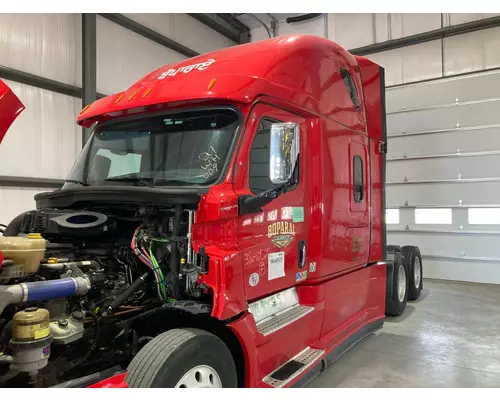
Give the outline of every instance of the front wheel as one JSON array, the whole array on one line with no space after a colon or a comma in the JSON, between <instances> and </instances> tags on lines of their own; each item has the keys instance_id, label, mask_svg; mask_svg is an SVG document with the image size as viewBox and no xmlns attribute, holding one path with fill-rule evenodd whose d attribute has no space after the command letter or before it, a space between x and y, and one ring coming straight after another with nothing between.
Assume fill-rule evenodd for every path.
<instances>
[{"instance_id":1,"label":"front wheel","mask_svg":"<svg viewBox=\"0 0 500 400\"><path fill-rule=\"evenodd\" d=\"M142 348L129 365L128 370L127 383L130 388L237 388L237 377L235 365L230 351L226 345L217 337L208 332L196 329L173 329L158 335Z\"/></svg>"}]
</instances>

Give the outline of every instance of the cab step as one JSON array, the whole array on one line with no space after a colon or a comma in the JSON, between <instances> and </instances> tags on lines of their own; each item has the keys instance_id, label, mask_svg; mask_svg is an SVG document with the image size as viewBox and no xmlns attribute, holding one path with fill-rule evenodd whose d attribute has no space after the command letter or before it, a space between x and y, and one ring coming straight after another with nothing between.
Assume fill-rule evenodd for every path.
<instances>
[{"instance_id":1,"label":"cab step","mask_svg":"<svg viewBox=\"0 0 500 400\"><path fill-rule=\"evenodd\" d=\"M265 298L249 304L249 311L253 314L256 324L258 332L265 336L277 331L289 325L313 311L315 307L300 305L297 293L295 288L290 288L283 291Z\"/></svg>"},{"instance_id":2,"label":"cab step","mask_svg":"<svg viewBox=\"0 0 500 400\"><path fill-rule=\"evenodd\" d=\"M325 351L308 347L284 364L272 372L263 379L263 382L275 388L281 388L297 377L315 362L322 357Z\"/></svg>"},{"instance_id":3,"label":"cab step","mask_svg":"<svg viewBox=\"0 0 500 400\"><path fill-rule=\"evenodd\" d=\"M262 335L266 336L283 328L289 325L294 322L313 311L315 307L304 306L297 304L257 323L257 329Z\"/></svg>"}]
</instances>

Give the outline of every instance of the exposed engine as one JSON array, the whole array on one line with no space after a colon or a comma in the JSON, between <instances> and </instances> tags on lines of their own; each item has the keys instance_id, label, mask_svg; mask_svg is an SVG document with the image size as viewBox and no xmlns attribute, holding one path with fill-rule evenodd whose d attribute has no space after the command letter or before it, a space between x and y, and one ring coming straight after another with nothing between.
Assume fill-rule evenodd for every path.
<instances>
[{"instance_id":1,"label":"exposed engine","mask_svg":"<svg viewBox=\"0 0 500 400\"><path fill-rule=\"evenodd\" d=\"M206 273L208 262L203 250L198 254L193 251L191 241L194 212L175 205L173 209L118 208L78 210L41 209L24 214L17 237L0 237L0 248L5 259L0 270L0 386L52 386L69 379L122 363L126 365L142 343L150 339L147 335L131 328L133 320L142 314L184 299L196 299L200 302L211 303L209 288L198 284L198 274Z\"/></svg>"}]
</instances>

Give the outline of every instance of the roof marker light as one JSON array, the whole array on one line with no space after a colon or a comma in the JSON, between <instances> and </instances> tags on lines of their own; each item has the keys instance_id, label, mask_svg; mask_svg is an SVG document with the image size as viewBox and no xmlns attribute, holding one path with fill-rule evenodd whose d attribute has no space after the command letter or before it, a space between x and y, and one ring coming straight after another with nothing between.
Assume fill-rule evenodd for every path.
<instances>
[{"instance_id":1,"label":"roof marker light","mask_svg":"<svg viewBox=\"0 0 500 400\"><path fill-rule=\"evenodd\" d=\"M121 101L124 96L124 94L120 94L122 95L119 95L117 99L115 100L114 104L116 104Z\"/></svg>"},{"instance_id":2,"label":"roof marker light","mask_svg":"<svg viewBox=\"0 0 500 400\"><path fill-rule=\"evenodd\" d=\"M136 90L128 99L128 101L130 101L136 96L137 92Z\"/></svg>"},{"instance_id":3,"label":"roof marker light","mask_svg":"<svg viewBox=\"0 0 500 400\"><path fill-rule=\"evenodd\" d=\"M80 114L83 114L90 106L90 104L86 105L81 111Z\"/></svg>"},{"instance_id":4,"label":"roof marker light","mask_svg":"<svg viewBox=\"0 0 500 400\"><path fill-rule=\"evenodd\" d=\"M150 94L152 90L152 88L148 88L145 93L144 93L142 97L144 98Z\"/></svg>"},{"instance_id":5,"label":"roof marker light","mask_svg":"<svg viewBox=\"0 0 500 400\"><path fill-rule=\"evenodd\" d=\"M215 78L211 80L208 85L208 90L211 90L215 84L216 83L216 79Z\"/></svg>"}]
</instances>

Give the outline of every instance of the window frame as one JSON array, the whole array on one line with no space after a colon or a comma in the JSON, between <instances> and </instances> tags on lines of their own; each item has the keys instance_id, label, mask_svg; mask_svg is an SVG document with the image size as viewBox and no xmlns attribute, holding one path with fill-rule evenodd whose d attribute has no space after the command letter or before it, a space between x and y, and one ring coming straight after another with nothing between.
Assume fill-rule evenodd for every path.
<instances>
[{"instance_id":1,"label":"window frame","mask_svg":"<svg viewBox=\"0 0 500 400\"><path fill-rule=\"evenodd\" d=\"M216 181L206 185L191 185L190 188L202 189L206 189L223 182L230 167L233 156L238 149L238 142L243 135L244 117L242 110L238 107L231 105L214 105L212 106L201 106L189 107L185 109L161 110L153 112L149 114L129 115L99 122L95 126L90 137L83 148L78 155L66 179L72 179L75 166L81 156L84 161L84 167L81 172L85 178L88 173L88 162L92 152L86 151L87 147L91 147L96 133L107 126L112 124L138 120L160 116L166 117L182 113L204 111L230 110L236 113L238 117L238 124L234 134L232 142L229 147L226 159L221 169L221 173ZM71 183L65 183L63 186L64 189L72 185ZM179 187L177 186L168 186L169 189ZM158 186L160 189L165 187ZM186 188L180 185L180 188Z\"/></svg>"},{"instance_id":2,"label":"window frame","mask_svg":"<svg viewBox=\"0 0 500 400\"><path fill-rule=\"evenodd\" d=\"M449 226L453 224L453 208L416 208L414 211L414 225L447 225ZM446 210L446 216L449 216L449 222L438 222L441 220L435 215ZM428 218L432 218L432 222L421 222ZM419 217L420 220L417 220L417 214L421 214ZM428 212L428 216L424 215Z\"/></svg>"},{"instance_id":3,"label":"window frame","mask_svg":"<svg viewBox=\"0 0 500 400\"><path fill-rule=\"evenodd\" d=\"M487 226L500 225L498 214L500 214L500 207L487 207L489 208L481 207L469 207L467 211L467 219L468 225L478 226ZM473 214L477 214L476 213L480 214L484 213L488 213L489 219L485 219ZM492 216L492 210L496 215ZM473 220L476 219L476 221ZM480 220L480 222L477 221Z\"/></svg>"},{"instance_id":4,"label":"window frame","mask_svg":"<svg viewBox=\"0 0 500 400\"><path fill-rule=\"evenodd\" d=\"M264 190L255 191L255 188L252 187L251 182L250 170L252 165L252 150L256 140L261 126L264 120L268 120L271 124L280 123L286 123L286 121L282 121L272 117L265 115L261 116L257 125L257 129L254 134L252 140L248 157L248 187L250 191L253 195L257 195L265 191L279 186L278 184L273 184L270 180L269 175L268 178L271 186ZM301 163L300 161L302 150L299 154L299 160L298 164L299 172L298 170L299 178L299 182L289 188L288 192L291 192L297 189L300 182L300 177ZM300 135L298 140L302 140L302 136ZM270 153L270 145L268 149ZM301 151L303 146L300 146ZM269 134L270 136L270 129ZM269 153L268 158L269 160Z\"/></svg>"},{"instance_id":5,"label":"window frame","mask_svg":"<svg viewBox=\"0 0 500 400\"><path fill-rule=\"evenodd\" d=\"M385 213L385 223L388 225L399 225L401 222L400 213L400 209L398 208L386 208ZM391 222L393 221L389 218L388 217L389 214L392 214L397 215L397 222Z\"/></svg>"},{"instance_id":6,"label":"window frame","mask_svg":"<svg viewBox=\"0 0 500 400\"><path fill-rule=\"evenodd\" d=\"M352 183L353 187L353 199L356 204L363 204L365 200L366 196L365 192L365 181L364 172L363 157L357 154L356 153L353 157L353 179ZM358 201L356 198L356 180L357 176L356 171L356 160L359 160L361 169L360 171L361 179L361 199Z\"/></svg>"},{"instance_id":7,"label":"window frame","mask_svg":"<svg viewBox=\"0 0 500 400\"><path fill-rule=\"evenodd\" d=\"M351 73L345 68L341 67L340 70L340 75L351 100L358 113L361 109L361 106L359 94L355 83Z\"/></svg>"}]
</instances>

